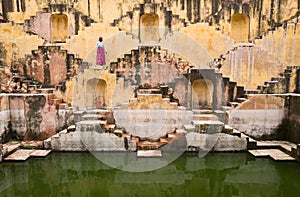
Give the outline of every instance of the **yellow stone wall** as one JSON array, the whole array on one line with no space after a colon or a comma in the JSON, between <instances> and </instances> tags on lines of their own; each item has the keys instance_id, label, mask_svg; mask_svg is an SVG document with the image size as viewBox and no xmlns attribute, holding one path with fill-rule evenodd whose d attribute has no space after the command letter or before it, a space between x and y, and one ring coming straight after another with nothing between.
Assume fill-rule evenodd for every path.
<instances>
[{"instance_id":1,"label":"yellow stone wall","mask_svg":"<svg viewBox=\"0 0 300 197\"><path fill-rule=\"evenodd\" d=\"M236 108L236 110L273 110L284 109L285 102L285 98L281 97L277 97L272 95L249 95L249 99Z\"/></svg>"},{"instance_id":2,"label":"yellow stone wall","mask_svg":"<svg viewBox=\"0 0 300 197\"><path fill-rule=\"evenodd\" d=\"M227 35L223 34L219 31L217 31L212 27L211 27L206 23L200 23L196 24L193 24L186 27L180 29L180 33L181 33L188 36L198 43L201 46L205 48L209 55L212 59L217 58L222 54L226 53L229 50L234 46L234 40L233 40Z\"/></svg>"},{"instance_id":3,"label":"yellow stone wall","mask_svg":"<svg viewBox=\"0 0 300 197\"><path fill-rule=\"evenodd\" d=\"M44 43L44 40L35 35L30 35L25 33L23 30L22 26L13 25L9 23L0 23L0 41L4 44L7 51L6 62L9 66L11 64L12 60L16 60L19 58L24 58L25 54L31 54L31 50L35 50Z\"/></svg>"},{"instance_id":4,"label":"yellow stone wall","mask_svg":"<svg viewBox=\"0 0 300 197\"><path fill-rule=\"evenodd\" d=\"M255 41L255 44L259 46L270 53L281 61L286 63L289 65L300 65L300 54L299 56L298 52L300 49L300 24L296 23L289 23L286 28L282 27L277 28L276 30L267 34L261 39Z\"/></svg>"},{"instance_id":5,"label":"yellow stone wall","mask_svg":"<svg viewBox=\"0 0 300 197\"><path fill-rule=\"evenodd\" d=\"M226 55L221 69L224 77L230 77L230 80L236 82L239 86L243 86L247 89L256 89L258 85L264 85L264 82L271 80L272 77L277 77L280 72L283 72L287 65L284 63L277 60L272 54L268 53L268 51L256 46L251 47L239 47L235 50Z\"/></svg>"}]
</instances>

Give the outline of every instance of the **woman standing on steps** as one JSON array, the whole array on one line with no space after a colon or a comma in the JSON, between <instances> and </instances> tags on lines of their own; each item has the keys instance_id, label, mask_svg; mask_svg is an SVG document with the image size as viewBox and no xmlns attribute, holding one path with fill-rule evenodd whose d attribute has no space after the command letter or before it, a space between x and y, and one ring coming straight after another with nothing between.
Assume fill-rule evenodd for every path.
<instances>
[{"instance_id":1,"label":"woman standing on steps","mask_svg":"<svg viewBox=\"0 0 300 197\"><path fill-rule=\"evenodd\" d=\"M96 65L104 66L104 69L106 69L105 64L106 66L106 61L105 54L107 53L106 50L105 43L104 45L103 38L101 37L99 37L99 39L96 44L97 52L96 61Z\"/></svg>"}]
</instances>

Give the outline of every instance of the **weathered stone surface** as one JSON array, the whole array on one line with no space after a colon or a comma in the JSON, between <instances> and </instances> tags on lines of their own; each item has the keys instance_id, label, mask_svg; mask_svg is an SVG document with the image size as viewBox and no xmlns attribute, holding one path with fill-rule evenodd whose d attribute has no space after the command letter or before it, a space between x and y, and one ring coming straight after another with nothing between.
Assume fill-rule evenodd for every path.
<instances>
[{"instance_id":1,"label":"weathered stone surface","mask_svg":"<svg viewBox=\"0 0 300 197\"><path fill-rule=\"evenodd\" d=\"M249 150L250 153L256 157L262 157L269 156L276 161L292 161L296 159L286 154L280 150L276 149L264 149L262 150Z\"/></svg>"},{"instance_id":2,"label":"weathered stone surface","mask_svg":"<svg viewBox=\"0 0 300 197\"><path fill-rule=\"evenodd\" d=\"M246 150L247 148L247 140L244 138L239 138L239 137L226 134L222 133L216 134L201 134L193 132L191 132L186 135L187 143L187 147L198 147L200 151L239 151Z\"/></svg>"},{"instance_id":3,"label":"weathered stone surface","mask_svg":"<svg viewBox=\"0 0 300 197\"><path fill-rule=\"evenodd\" d=\"M215 145L213 150L216 151L240 151L247 150L247 140L244 138L240 138L236 136L228 135L229 134L219 133L221 134L216 134L218 135L218 139Z\"/></svg>"},{"instance_id":4,"label":"weathered stone surface","mask_svg":"<svg viewBox=\"0 0 300 197\"><path fill-rule=\"evenodd\" d=\"M192 119L192 112L183 110L114 110L114 116L116 120L116 124L120 127L123 127L134 136L138 136L143 139L155 140L159 140L160 137L164 137L168 133L172 132L176 128L182 128L184 124L189 124Z\"/></svg>"},{"instance_id":5,"label":"weathered stone surface","mask_svg":"<svg viewBox=\"0 0 300 197\"><path fill-rule=\"evenodd\" d=\"M195 127L195 132L200 133L206 133L210 134L219 133L223 130L224 124L223 122L219 121L215 121L203 120L199 121L197 120L193 120L192 122Z\"/></svg>"},{"instance_id":6,"label":"weathered stone surface","mask_svg":"<svg viewBox=\"0 0 300 197\"><path fill-rule=\"evenodd\" d=\"M123 138L120 138L113 134L109 133L86 132L71 132L69 133L65 130L51 138L51 146L52 150L67 151L125 151L125 147L124 140Z\"/></svg>"},{"instance_id":7,"label":"weathered stone surface","mask_svg":"<svg viewBox=\"0 0 300 197\"><path fill-rule=\"evenodd\" d=\"M270 137L280 138L282 133L277 133L277 129L282 123L286 114L286 111L284 107L285 102L284 98L268 95L253 95L249 101L245 102L239 107L229 112L230 121L229 122L232 127L240 131L245 133L250 136L255 138Z\"/></svg>"}]
</instances>

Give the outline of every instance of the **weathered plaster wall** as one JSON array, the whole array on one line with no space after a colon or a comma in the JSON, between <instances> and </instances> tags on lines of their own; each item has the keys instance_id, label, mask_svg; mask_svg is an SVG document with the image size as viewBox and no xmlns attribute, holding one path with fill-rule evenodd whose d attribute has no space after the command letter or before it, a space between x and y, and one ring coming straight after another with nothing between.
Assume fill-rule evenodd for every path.
<instances>
[{"instance_id":1,"label":"weathered plaster wall","mask_svg":"<svg viewBox=\"0 0 300 197\"><path fill-rule=\"evenodd\" d=\"M13 25L9 23L0 23L0 39L4 47L5 47L6 53L3 58L3 62L4 62L8 65L9 65L14 61L16 61L20 58L24 58L25 54L31 54L31 50L37 49L38 47L39 46L43 44L44 40L35 35L29 35L24 32L21 26Z\"/></svg>"},{"instance_id":2,"label":"weathered plaster wall","mask_svg":"<svg viewBox=\"0 0 300 197\"><path fill-rule=\"evenodd\" d=\"M223 35L221 31L217 31L212 27L211 27L206 23L200 23L196 24L192 24L187 27L182 28L180 29L180 33L181 33L188 36L198 43L200 46L204 47L207 52L212 59L216 58L230 50L233 46L234 44L234 40L232 40L229 36L224 34Z\"/></svg>"},{"instance_id":3,"label":"weathered plaster wall","mask_svg":"<svg viewBox=\"0 0 300 197\"><path fill-rule=\"evenodd\" d=\"M67 61L66 63L67 56L67 52L64 50L60 50L60 48L58 47L39 47L39 49L35 51L33 51L31 56L27 56L27 58L25 63L26 71L28 72L24 73L24 74L31 78L40 82L47 85L56 85L66 80L67 74Z\"/></svg>"},{"instance_id":4,"label":"weathered plaster wall","mask_svg":"<svg viewBox=\"0 0 300 197\"><path fill-rule=\"evenodd\" d=\"M271 79L271 77L275 77L286 68L287 64L279 61L271 54L267 51L259 47L255 46L249 47L239 47L235 50L224 56L225 60L223 61L223 65L221 69L224 77L230 77L230 80L237 82L237 84L245 87L245 89L256 89L258 85L264 85L264 82Z\"/></svg>"},{"instance_id":5,"label":"weathered plaster wall","mask_svg":"<svg viewBox=\"0 0 300 197\"><path fill-rule=\"evenodd\" d=\"M291 66L300 65L300 57L298 53L296 52L300 50L300 24L296 23L289 23L285 26L279 27L274 31L269 32L260 39L256 40L255 44L259 46L264 50L271 54L275 57Z\"/></svg>"},{"instance_id":6,"label":"weathered plaster wall","mask_svg":"<svg viewBox=\"0 0 300 197\"><path fill-rule=\"evenodd\" d=\"M125 147L124 140L123 138L120 138L113 134L109 133L86 132L73 132L67 133L66 130L65 130L54 136L51 139L51 146L52 150L65 151L88 151L86 150L93 151L125 151Z\"/></svg>"},{"instance_id":7,"label":"weathered plaster wall","mask_svg":"<svg viewBox=\"0 0 300 197\"><path fill-rule=\"evenodd\" d=\"M247 141L245 138L241 138L223 133L211 134L202 134L193 132L189 132L186 136L187 143L187 147L191 146L200 148L200 150L205 151L240 151L247 150Z\"/></svg>"},{"instance_id":8,"label":"weathered plaster wall","mask_svg":"<svg viewBox=\"0 0 300 197\"><path fill-rule=\"evenodd\" d=\"M0 130L1 142L5 142L12 138L27 140L42 140L47 138L53 135L58 131L67 127L72 119L72 111L67 108L63 108L61 103L59 99L54 99L54 95L38 94L4 94L0 96L1 107L0 114L1 114L0 121Z\"/></svg>"},{"instance_id":9,"label":"weathered plaster wall","mask_svg":"<svg viewBox=\"0 0 300 197\"><path fill-rule=\"evenodd\" d=\"M284 128L283 121L286 116L285 102L285 98L275 96L271 95L252 95L249 100L243 103L237 108L229 111L229 123L232 127L241 131L252 137L260 139L286 139L286 128ZM283 128L280 127L283 126Z\"/></svg>"}]
</instances>

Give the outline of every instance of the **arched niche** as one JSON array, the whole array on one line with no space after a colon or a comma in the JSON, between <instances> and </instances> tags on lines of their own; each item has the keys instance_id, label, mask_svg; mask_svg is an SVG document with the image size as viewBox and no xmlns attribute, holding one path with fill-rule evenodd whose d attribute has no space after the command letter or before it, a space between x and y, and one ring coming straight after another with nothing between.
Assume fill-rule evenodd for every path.
<instances>
[{"instance_id":1,"label":"arched niche","mask_svg":"<svg viewBox=\"0 0 300 197\"><path fill-rule=\"evenodd\" d=\"M146 42L153 41L158 42L159 40L159 16L156 14L152 14L146 13L148 14L143 14L140 19L140 38L142 42Z\"/></svg>"},{"instance_id":2,"label":"arched niche","mask_svg":"<svg viewBox=\"0 0 300 197\"><path fill-rule=\"evenodd\" d=\"M213 106L213 96L214 86L212 81L211 80L203 79L198 79L194 81L192 85L192 108L195 109L211 109Z\"/></svg>"},{"instance_id":3,"label":"arched niche","mask_svg":"<svg viewBox=\"0 0 300 197\"><path fill-rule=\"evenodd\" d=\"M234 14L231 18L231 28L230 37L236 41L234 42L247 42L249 41L250 23L250 19L248 15L246 14Z\"/></svg>"},{"instance_id":4,"label":"arched niche","mask_svg":"<svg viewBox=\"0 0 300 197\"><path fill-rule=\"evenodd\" d=\"M63 14L52 14L50 18L51 24L51 41L54 42L65 42L68 36L68 19L67 15Z\"/></svg>"},{"instance_id":5,"label":"arched niche","mask_svg":"<svg viewBox=\"0 0 300 197\"><path fill-rule=\"evenodd\" d=\"M102 79L91 79L87 81L86 90L86 97L85 101L86 109L100 109L105 107L106 105L105 100L106 102L106 97L107 85L106 81Z\"/></svg>"}]
</instances>

